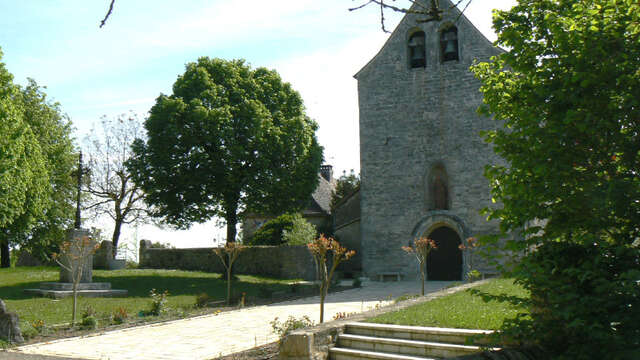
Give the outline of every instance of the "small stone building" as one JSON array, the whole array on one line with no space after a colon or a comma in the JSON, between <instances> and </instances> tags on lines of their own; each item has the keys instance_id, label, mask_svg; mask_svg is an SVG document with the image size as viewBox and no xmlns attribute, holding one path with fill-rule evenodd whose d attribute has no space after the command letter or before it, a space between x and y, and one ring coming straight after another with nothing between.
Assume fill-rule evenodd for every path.
<instances>
[{"instance_id":1,"label":"small stone building","mask_svg":"<svg viewBox=\"0 0 640 360\"><path fill-rule=\"evenodd\" d=\"M442 0L439 5L445 10L442 21L420 22L425 16L410 14L405 16L379 52L354 76L358 80L361 171L361 243L362 265L365 275L375 279L382 273L397 273L413 278L417 272L417 261L400 249L417 237L428 236L437 242L438 250L432 252L428 260L428 278L432 280L462 280L465 258L458 246L467 237L497 232L497 223L487 221L478 211L491 204L488 180L483 175L484 166L501 161L478 133L496 126L493 120L478 115L476 111L482 102L479 82L469 70L475 60L484 61L503 51L493 46L448 0ZM486 264L480 263L476 268L481 271L490 272Z\"/></svg>"},{"instance_id":2,"label":"small stone building","mask_svg":"<svg viewBox=\"0 0 640 360\"><path fill-rule=\"evenodd\" d=\"M336 186L336 181L333 176L333 169L331 165L322 165L318 177L318 184L308 201L308 205L301 211L302 216L319 230L331 225L331 211L330 204L333 192ZM244 217L242 224L242 235L244 239L248 238L260 228L263 224L279 215L250 214Z\"/></svg>"}]
</instances>

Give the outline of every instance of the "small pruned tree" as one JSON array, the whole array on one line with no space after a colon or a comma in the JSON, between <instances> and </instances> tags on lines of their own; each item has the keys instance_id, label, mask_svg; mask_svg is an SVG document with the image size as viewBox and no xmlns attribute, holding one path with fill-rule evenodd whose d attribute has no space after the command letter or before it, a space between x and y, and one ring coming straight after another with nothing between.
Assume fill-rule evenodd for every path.
<instances>
[{"instance_id":1,"label":"small pruned tree","mask_svg":"<svg viewBox=\"0 0 640 360\"><path fill-rule=\"evenodd\" d=\"M77 296L78 286L82 277L83 273L86 269L88 257L93 255L100 245L88 236L84 236L72 240L63 242L60 247L60 253L54 253L53 257L60 266L71 274L73 299L72 306L72 320L71 325L75 326L77 311Z\"/></svg>"},{"instance_id":2,"label":"small pruned tree","mask_svg":"<svg viewBox=\"0 0 640 360\"><path fill-rule=\"evenodd\" d=\"M421 295L424 296L425 294L425 283L427 279L427 259L430 252L437 249L435 241L426 237L422 237L418 239L414 239L413 245L407 246L403 246L402 249L406 252L415 256L419 263L420 272L421 276Z\"/></svg>"},{"instance_id":3,"label":"small pruned tree","mask_svg":"<svg viewBox=\"0 0 640 360\"><path fill-rule=\"evenodd\" d=\"M246 248L242 245L235 242L227 242L224 247L215 248L214 252L219 258L225 268L226 272L227 284L227 295L226 302L230 306L231 296L232 268L233 264L238 257L241 251L242 251Z\"/></svg>"},{"instance_id":4,"label":"small pruned tree","mask_svg":"<svg viewBox=\"0 0 640 360\"><path fill-rule=\"evenodd\" d=\"M477 238L473 237L469 237L462 243L458 247L463 253L465 259L467 272L466 271L467 280L472 281L479 278L480 274L474 267L474 262L475 252L478 246Z\"/></svg>"},{"instance_id":5,"label":"small pruned tree","mask_svg":"<svg viewBox=\"0 0 640 360\"><path fill-rule=\"evenodd\" d=\"M336 268L340 263L349 259L355 255L355 250L350 250L340 245L338 241L330 237L328 239L322 234L316 239L306 245L313 256L315 261L318 274L320 291L320 323L322 323L324 318L324 303L332 277ZM332 261L329 271L327 268L327 256L330 251L332 255Z\"/></svg>"}]
</instances>

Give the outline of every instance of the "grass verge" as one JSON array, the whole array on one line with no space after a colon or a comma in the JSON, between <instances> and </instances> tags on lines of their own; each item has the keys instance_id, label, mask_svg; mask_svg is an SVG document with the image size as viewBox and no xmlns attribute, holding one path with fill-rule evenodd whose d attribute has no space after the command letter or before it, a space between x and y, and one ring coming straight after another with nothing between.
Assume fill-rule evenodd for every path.
<instances>
[{"instance_id":1,"label":"grass verge","mask_svg":"<svg viewBox=\"0 0 640 360\"><path fill-rule=\"evenodd\" d=\"M79 298L78 307L78 321L87 307L92 307L100 327L111 325L111 316L122 307L128 316L125 322L142 322L184 317L201 313L216 311L212 309L205 310L196 308L196 298L201 294L206 293L211 301L222 301L226 299L226 283L221 274L189 271L145 269L125 269L113 271L93 270L93 282L110 282L113 289L127 289L129 296L121 298ZM18 313L22 331L28 337L55 332L57 328L63 328L71 321L72 298L56 299L30 296L22 291L27 288L38 288L40 282L57 281L59 277L59 269L52 267L21 267L16 268L0 269L0 299L4 300L9 310ZM246 305L271 301L274 295L286 296L294 291L298 293L312 293L311 285L289 285L296 279L276 279L256 276L238 275L238 280L233 283L233 294L246 293ZM166 305L169 310L161 317L150 316L140 317L139 313L150 310L152 301L149 295L151 288L161 292L167 289L169 296ZM40 329L36 330L39 325L43 325Z\"/></svg>"},{"instance_id":2,"label":"grass verge","mask_svg":"<svg viewBox=\"0 0 640 360\"><path fill-rule=\"evenodd\" d=\"M429 326L440 327L495 330L499 328L506 319L514 319L518 313L527 313L526 309L503 302L493 300L486 302L479 296L473 294L470 289L436 299L398 311L385 314L367 320L367 322L416 326ZM529 294L525 289L513 283L513 279L494 279L489 282L474 288L480 292L495 295L502 295L528 298Z\"/></svg>"}]
</instances>

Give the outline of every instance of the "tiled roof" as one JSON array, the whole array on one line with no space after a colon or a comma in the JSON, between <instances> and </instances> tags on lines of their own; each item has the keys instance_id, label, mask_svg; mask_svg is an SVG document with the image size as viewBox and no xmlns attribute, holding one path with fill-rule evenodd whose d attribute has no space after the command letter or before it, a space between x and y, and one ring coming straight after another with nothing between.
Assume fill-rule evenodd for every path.
<instances>
[{"instance_id":1,"label":"tiled roof","mask_svg":"<svg viewBox=\"0 0 640 360\"><path fill-rule=\"evenodd\" d=\"M318 185L315 190L312 194L312 198L310 204L303 210L303 214L307 214L307 215L316 213L321 214L329 215L331 213L330 204L332 196L333 191L335 188L335 181L330 182L320 175L318 175Z\"/></svg>"}]
</instances>

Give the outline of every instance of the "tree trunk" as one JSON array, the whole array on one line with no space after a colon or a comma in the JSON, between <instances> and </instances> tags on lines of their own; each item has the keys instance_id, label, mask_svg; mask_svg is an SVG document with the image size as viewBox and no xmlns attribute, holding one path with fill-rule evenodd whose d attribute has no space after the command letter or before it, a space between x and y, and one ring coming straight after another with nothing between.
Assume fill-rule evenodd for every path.
<instances>
[{"instance_id":1,"label":"tree trunk","mask_svg":"<svg viewBox=\"0 0 640 360\"><path fill-rule=\"evenodd\" d=\"M112 253L114 260L117 254L118 243L121 232L121 228L123 223L123 219L118 217L116 217L114 229L112 236L112 242L113 246L112 251Z\"/></svg>"},{"instance_id":2,"label":"tree trunk","mask_svg":"<svg viewBox=\"0 0 640 360\"><path fill-rule=\"evenodd\" d=\"M232 206L232 209L228 209L226 213L225 219L227 224L227 237L226 242L229 243L235 242L236 237L237 233L236 227L238 219L236 211L238 206Z\"/></svg>"},{"instance_id":3,"label":"tree trunk","mask_svg":"<svg viewBox=\"0 0 640 360\"><path fill-rule=\"evenodd\" d=\"M3 268L9 268L11 265L10 252L9 243L7 239L2 239L4 240L0 240L0 267Z\"/></svg>"},{"instance_id":4,"label":"tree trunk","mask_svg":"<svg viewBox=\"0 0 640 360\"><path fill-rule=\"evenodd\" d=\"M232 277L231 278L232 271L232 267L230 262L227 271L227 305L230 305L231 295L231 283Z\"/></svg>"},{"instance_id":5,"label":"tree trunk","mask_svg":"<svg viewBox=\"0 0 640 360\"><path fill-rule=\"evenodd\" d=\"M71 324L72 328L74 326L76 322L77 306L77 294L78 280L74 280L73 289L73 302L72 307L73 305L72 314L72 320Z\"/></svg>"},{"instance_id":6,"label":"tree trunk","mask_svg":"<svg viewBox=\"0 0 640 360\"><path fill-rule=\"evenodd\" d=\"M321 291L320 300L320 323L323 323L324 319L324 304L326 295L326 291L324 287Z\"/></svg>"},{"instance_id":7,"label":"tree trunk","mask_svg":"<svg viewBox=\"0 0 640 360\"><path fill-rule=\"evenodd\" d=\"M426 263L424 263L425 265L422 265L421 268L422 287L421 291L421 295L424 296L425 294L425 286L426 270Z\"/></svg>"}]
</instances>

